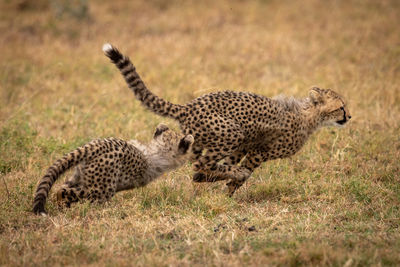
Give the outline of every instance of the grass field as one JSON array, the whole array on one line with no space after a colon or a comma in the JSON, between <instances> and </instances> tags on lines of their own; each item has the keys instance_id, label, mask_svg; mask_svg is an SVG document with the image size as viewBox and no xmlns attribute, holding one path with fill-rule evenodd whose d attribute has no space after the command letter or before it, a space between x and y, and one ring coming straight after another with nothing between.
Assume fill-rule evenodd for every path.
<instances>
[{"instance_id":1,"label":"grass field","mask_svg":"<svg viewBox=\"0 0 400 267\"><path fill-rule=\"evenodd\" d=\"M62 0L13 1L0 0L0 266L19 266L88 265L97 266L225 266L258 265L381 266L400 265L400 2L395 0L279 1L169 1L165 0L137 1L74 1L74 6ZM61 155L94 138L110 136L147 141L160 121L178 129L178 124L145 110L127 88L119 73L100 50L104 42L111 42L132 59L142 77L153 92L175 103L184 103L205 93L226 89L253 92L267 96L282 94L304 97L314 85L339 91L348 101L352 120L345 129L323 129L316 133L295 157L264 163L232 198L225 196L225 183L193 184L190 164L164 176L147 187L118 194L106 205L75 204L71 209L58 210L53 194L47 203L48 217L35 216L30 211L35 187L48 166Z\"/></svg>"}]
</instances>

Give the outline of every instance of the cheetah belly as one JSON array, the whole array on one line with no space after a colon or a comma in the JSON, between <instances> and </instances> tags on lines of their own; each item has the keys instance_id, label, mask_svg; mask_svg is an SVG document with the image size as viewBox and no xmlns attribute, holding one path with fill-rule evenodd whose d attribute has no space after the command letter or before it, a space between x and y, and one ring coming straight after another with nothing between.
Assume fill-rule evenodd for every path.
<instances>
[{"instance_id":1,"label":"cheetah belly","mask_svg":"<svg viewBox=\"0 0 400 267\"><path fill-rule=\"evenodd\" d=\"M135 188L142 187L146 185L150 182L143 176L144 172L144 170L136 169L132 168L135 170L133 170L129 173L121 173L117 180L117 187L116 192L120 191L127 190Z\"/></svg>"},{"instance_id":2,"label":"cheetah belly","mask_svg":"<svg viewBox=\"0 0 400 267\"><path fill-rule=\"evenodd\" d=\"M264 149L267 154L267 160L290 157L297 153L301 148L303 146L304 142L300 142L297 140L295 140L291 137L285 136L281 136L274 141L274 142L267 144L266 144Z\"/></svg>"}]
</instances>

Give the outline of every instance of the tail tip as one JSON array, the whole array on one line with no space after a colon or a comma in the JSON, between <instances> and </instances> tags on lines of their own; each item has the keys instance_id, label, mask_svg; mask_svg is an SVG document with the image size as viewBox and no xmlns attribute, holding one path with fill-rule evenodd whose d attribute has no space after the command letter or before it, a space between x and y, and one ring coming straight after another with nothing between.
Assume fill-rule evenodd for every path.
<instances>
[{"instance_id":1,"label":"tail tip","mask_svg":"<svg viewBox=\"0 0 400 267\"><path fill-rule=\"evenodd\" d=\"M47 214L44 208L44 206L41 202L40 204L36 204L33 208L33 210L32 210L34 214L38 215L47 216Z\"/></svg>"},{"instance_id":2,"label":"tail tip","mask_svg":"<svg viewBox=\"0 0 400 267\"><path fill-rule=\"evenodd\" d=\"M107 43L103 44L103 45L102 49L104 53L108 53L113 50L113 48L111 44L110 43Z\"/></svg>"}]
</instances>

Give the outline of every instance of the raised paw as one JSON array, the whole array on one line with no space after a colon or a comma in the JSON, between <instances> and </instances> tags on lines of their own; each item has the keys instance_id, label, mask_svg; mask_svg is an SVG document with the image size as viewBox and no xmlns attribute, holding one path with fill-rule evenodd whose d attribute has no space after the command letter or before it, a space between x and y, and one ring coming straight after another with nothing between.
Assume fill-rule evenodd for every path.
<instances>
[{"instance_id":1,"label":"raised paw","mask_svg":"<svg viewBox=\"0 0 400 267\"><path fill-rule=\"evenodd\" d=\"M61 209L65 207L69 208L71 204L67 197L68 192L66 188L61 188L56 194L58 208Z\"/></svg>"},{"instance_id":2,"label":"raised paw","mask_svg":"<svg viewBox=\"0 0 400 267\"><path fill-rule=\"evenodd\" d=\"M65 201L65 199L66 189L64 188L62 188L58 190L56 194L57 203L60 205L61 203Z\"/></svg>"}]
</instances>

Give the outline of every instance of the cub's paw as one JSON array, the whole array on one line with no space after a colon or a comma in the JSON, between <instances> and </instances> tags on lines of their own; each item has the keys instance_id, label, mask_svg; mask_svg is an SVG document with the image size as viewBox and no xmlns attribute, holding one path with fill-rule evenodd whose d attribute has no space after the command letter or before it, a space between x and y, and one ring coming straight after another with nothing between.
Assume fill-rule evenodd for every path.
<instances>
[{"instance_id":1,"label":"cub's paw","mask_svg":"<svg viewBox=\"0 0 400 267\"><path fill-rule=\"evenodd\" d=\"M65 197L66 193L66 189L65 188L61 188L57 191L56 195L56 199L58 204L59 205L65 201L66 195Z\"/></svg>"}]
</instances>

